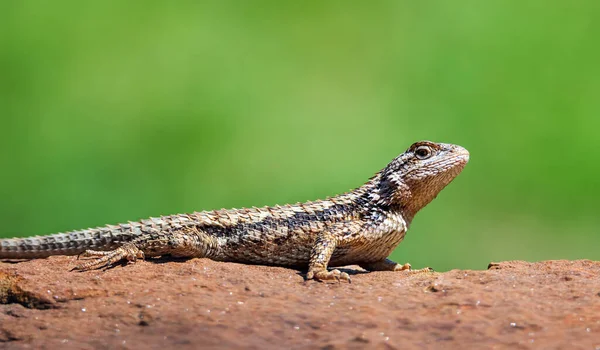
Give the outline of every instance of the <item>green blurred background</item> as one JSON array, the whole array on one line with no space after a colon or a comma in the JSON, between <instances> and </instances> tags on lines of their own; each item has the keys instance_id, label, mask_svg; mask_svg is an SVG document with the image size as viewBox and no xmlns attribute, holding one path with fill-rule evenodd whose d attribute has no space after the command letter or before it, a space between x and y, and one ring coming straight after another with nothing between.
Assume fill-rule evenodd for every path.
<instances>
[{"instance_id":1,"label":"green blurred background","mask_svg":"<svg viewBox=\"0 0 600 350\"><path fill-rule=\"evenodd\" d=\"M599 178L600 76L600 1L388 1L269 2L265 1L158 2L3 1L0 5L0 90L1 132L0 212L1 236L21 236L69 230L163 214L220 208L281 204L326 197L357 187L415 141L423 139L460 144L471 151L471 161L462 174L417 216L408 236L391 257L417 267L430 266L440 271L456 268L484 269L491 260L600 259Z\"/></svg>"}]
</instances>

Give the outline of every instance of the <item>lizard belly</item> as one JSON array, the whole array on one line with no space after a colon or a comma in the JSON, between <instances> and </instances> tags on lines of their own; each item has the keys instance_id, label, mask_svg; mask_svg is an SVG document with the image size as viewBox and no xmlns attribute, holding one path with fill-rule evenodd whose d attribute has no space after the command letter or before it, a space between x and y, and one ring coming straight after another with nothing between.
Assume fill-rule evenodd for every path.
<instances>
[{"instance_id":1,"label":"lizard belly","mask_svg":"<svg viewBox=\"0 0 600 350\"><path fill-rule=\"evenodd\" d=\"M379 261L386 259L404 238L406 234L406 230L402 229L384 234L374 240L368 238L359 241L355 241L350 244L337 247L333 254L329 266L339 266Z\"/></svg>"},{"instance_id":2,"label":"lizard belly","mask_svg":"<svg viewBox=\"0 0 600 350\"><path fill-rule=\"evenodd\" d=\"M283 266L296 267L307 267L315 238L308 235L290 235L292 236L274 237L266 239L255 240L250 237L244 237L240 243L229 242L223 246L221 254L213 259L218 260L253 264Z\"/></svg>"}]
</instances>

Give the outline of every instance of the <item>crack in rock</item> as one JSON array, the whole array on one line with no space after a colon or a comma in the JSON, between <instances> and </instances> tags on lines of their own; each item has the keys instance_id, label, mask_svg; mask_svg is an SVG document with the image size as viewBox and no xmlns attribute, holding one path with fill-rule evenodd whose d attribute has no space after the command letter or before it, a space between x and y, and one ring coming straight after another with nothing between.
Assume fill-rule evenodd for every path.
<instances>
[{"instance_id":1,"label":"crack in rock","mask_svg":"<svg viewBox=\"0 0 600 350\"><path fill-rule=\"evenodd\" d=\"M48 309L56 307L52 302L29 291L24 290L19 284L23 279L17 275L11 275L0 271L0 304L18 304L31 309L39 309L41 310Z\"/></svg>"}]
</instances>

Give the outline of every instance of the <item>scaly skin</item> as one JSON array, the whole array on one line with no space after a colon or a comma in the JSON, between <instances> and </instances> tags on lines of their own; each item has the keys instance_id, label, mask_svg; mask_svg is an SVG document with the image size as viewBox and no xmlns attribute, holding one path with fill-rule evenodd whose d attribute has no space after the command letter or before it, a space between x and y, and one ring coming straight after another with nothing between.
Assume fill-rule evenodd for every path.
<instances>
[{"instance_id":1,"label":"scaly skin","mask_svg":"<svg viewBox=\"0 0 600 350\"><path fill-rule=\"evenodd\" d=\"M324 200L280 206L257 208L208 211L174 215L51 235L0 240L0 259L26 259L47 257L53 255L81 255L95 258L78 264L73 269L83 271L102 268L123 260L133 261L146 257L169 255L177 257L205 257L213 260L304 268L308 267L307 279L328 280L351 280L347 273L326 269L331 267L357 264L370 271L411 271L410 264L398 264L386 258L403 239L416 213L436 197L438 193L460 173L469 159L469 154L464 148L455 145L422 141L414 144L406 151L397 157L362 186L353 191Z\"/></svg>"}]
</instances>

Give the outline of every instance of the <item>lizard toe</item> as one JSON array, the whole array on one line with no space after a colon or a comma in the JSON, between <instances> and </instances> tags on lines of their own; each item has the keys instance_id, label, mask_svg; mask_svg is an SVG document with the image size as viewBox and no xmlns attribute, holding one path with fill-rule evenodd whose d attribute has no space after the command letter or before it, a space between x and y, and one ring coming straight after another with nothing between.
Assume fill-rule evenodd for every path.
<instances>
[{"instance_id":1,"label":"lizard toe","mask_svg":"<svg viewBox=\"0 0 600 350\"><path fill-rule=\"evenodd\" d=\"M342 272L336 269L330 271L323 269L324 270L309 271L307 275L307 279L314 279L318 281L323 281L321 282L335 280L339 282L343 280L351 283L351 278L346 272Z\"/></svg>"},{"instance_id":2,"label":"lizard toe","mask_svg":"<svg viewBox=\"0 0 600 350\"><path fill-rule=\"evenodd\" d=\"M134 262L138 259L144 259L144 252L131 243L128 243L114 250L105 252L103 251L88 251L84 252L85 256L91 257L96 256L97 258L91 260L73 267L72 270L81 271L86 271L98 269L109 266L122 260L125 260Z\"/></svg>"}]
</instances>

